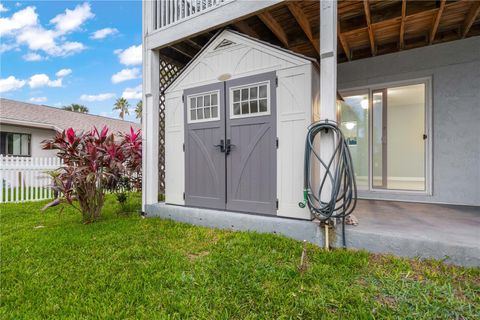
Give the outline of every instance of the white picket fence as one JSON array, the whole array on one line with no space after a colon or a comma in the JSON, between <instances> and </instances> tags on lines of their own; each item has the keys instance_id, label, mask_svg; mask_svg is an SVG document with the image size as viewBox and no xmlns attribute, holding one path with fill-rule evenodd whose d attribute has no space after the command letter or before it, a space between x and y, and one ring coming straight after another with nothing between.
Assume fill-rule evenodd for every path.
<instances>
[{"instance_id":1,"label":"white picket fence","mask_svg":"<svg viewBox=\"0 0 480 320\"><path fill-rule=\"evenodd\" d=\"M42 158L35 158L0 156L0 203L36 201L53 198L53 193L51 187L51 179L47 172L59 168L62 163L60 159L56 157Z\"/></svg>"}]
</instances>

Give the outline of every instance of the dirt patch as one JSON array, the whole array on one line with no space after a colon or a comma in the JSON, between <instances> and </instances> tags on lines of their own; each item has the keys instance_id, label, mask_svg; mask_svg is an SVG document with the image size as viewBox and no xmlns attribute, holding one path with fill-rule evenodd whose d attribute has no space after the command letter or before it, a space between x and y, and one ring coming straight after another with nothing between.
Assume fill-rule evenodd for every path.
<instances>
[{"instance_id":1,"label":"dirt patch","mask_svg":"<svg viewBox=\"0 0 480 320\"><path fill-rule=\"evenodd\" d=\"M378 296L376 299L377 302L384 306L391 308L396 308L398 304L396 299L394 297L388 296Z\"/></svg>"},{"instance_id":2,"label":"dirt patch","mask_svg":"<svg viewBox=\"0 0 480 320\"><path fill-rule=\"evenodd\" d=\"M211 252L207 251L201 251L203 252L195 253L187 253L187 258L188 256L189 260L193 262L194 261L198 259L208 255Z\"/></svg>"}]
</instances>

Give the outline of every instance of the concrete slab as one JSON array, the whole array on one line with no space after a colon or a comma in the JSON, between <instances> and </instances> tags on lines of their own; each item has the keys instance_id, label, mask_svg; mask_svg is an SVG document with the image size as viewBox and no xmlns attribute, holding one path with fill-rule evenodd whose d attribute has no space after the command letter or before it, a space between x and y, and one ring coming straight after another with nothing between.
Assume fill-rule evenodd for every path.
<instances>
[{"instance_id":1,"label":"concrete slab","mask_svg":"<svg viewBox=\"0 0 480 320\"><path fill-rule=\"evenodd\" d=\"M383 201L359 200L355 214L360 222L358 226L347 226L347 248L363 249L378 253L389 253L401 256L412 257L441 259L448 263L466 266L480 266L480 207L451 206L446 205ZM154 216L192 224L215 228L266 233L277 233L300 241L305 240L320 246L324 245L323 228L320 228L318 222L307 221L214 210L176 206L159 203L146 206L147 216ZM333 246L342 247L341 228L338 226Z\"/></svg>"}]
</instances>

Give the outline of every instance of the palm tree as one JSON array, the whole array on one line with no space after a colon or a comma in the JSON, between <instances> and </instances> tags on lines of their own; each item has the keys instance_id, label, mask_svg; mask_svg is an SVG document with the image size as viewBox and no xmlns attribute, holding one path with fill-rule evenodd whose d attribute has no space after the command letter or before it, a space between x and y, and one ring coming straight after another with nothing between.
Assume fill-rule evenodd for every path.
<instances>
[{"instance_id":1,"label":"palm tree","mask_svg":"<svg viewBox=\"0 0 480 320\"><path fill-rule=\"evenodd\" d=\"M129 113L128 109L130 105L129 106L129 102L126 99L122 97L117 99L114 105L113 110L117 110L121 113L119 113L119 116L123 121L126 114L128 115Z\"/></svg>"},{"instance_id":2,"label":"palm tree","mask_svg":"<svg viewBox=\"0 0 480 320\"><path fill-rule=\"evenodd\" d=\"M141 122L142 120L142 114L143 104L142 100L139 100L136 105L135 112L137 120L138 119L140 119Z\"/></svg>"},{"instance_id":3,"label":"palm tree","mask_svg":"<svg viewBox=\"0 0 480 320\"><path fill-rule=\"evenodd\" d=\"M89 110L86 106L79 104L73 103L67 106L63 106L62 109L65 110L82 113L88 113L89 111Z\"/></svg>"}]
</instances>

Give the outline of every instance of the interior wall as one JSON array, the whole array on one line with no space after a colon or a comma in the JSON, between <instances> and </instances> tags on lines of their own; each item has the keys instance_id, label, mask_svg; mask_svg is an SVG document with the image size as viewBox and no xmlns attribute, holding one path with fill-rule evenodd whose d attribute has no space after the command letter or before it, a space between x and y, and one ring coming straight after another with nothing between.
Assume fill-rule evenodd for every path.
<instances>
[{"instance_id":1,"label":"interior wall","mask_svg":"<svg viewBox=\"0 0 480 320\"><path fill-rule=\"evenodd\" d=\"M341 64L338 65L338 90L345 90L364 86L429 77L432 79L432 128L433 136L429 138L433 145L433 158L432 195L376 192L361 192L362 197L377 199L389 199L471 205L480 205L480 82L480 36L466 39L424 47Z\"/></svg>"},{"instance_id":2,"label":"interior wall","mask_svg":"<svg viewBox=\"0 0 480 320\"><path fill-rule=\"evenodd\" d=\"M424 84L389 89L387 96L387 139L388 143L387 152L387 176L394 179L398 178L407 180L410 178L423 178L425 173L424 165L425 161L424 155L425 155L424 141L422 137L424 133L425 96L424 89Z\"/></svg>"}]
</instances>

